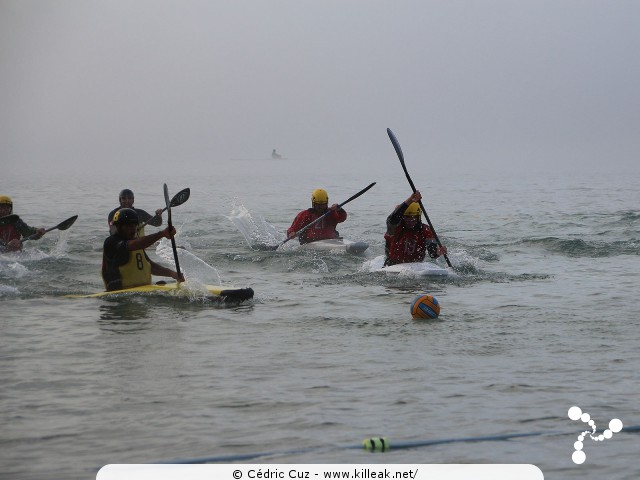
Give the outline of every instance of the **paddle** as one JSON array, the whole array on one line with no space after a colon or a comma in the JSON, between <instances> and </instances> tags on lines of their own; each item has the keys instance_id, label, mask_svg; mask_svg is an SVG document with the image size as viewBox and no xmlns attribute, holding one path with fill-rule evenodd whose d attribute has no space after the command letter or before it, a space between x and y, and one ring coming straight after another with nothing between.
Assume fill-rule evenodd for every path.
<instances>
[{"instance_id":1,"label":"paddle","mask_svg":"<svg viewBox=\"0 0 640 480\"><path fill-rule=\"evenodd\" d=\"M168 226L171 231L172 226L171 213L171 203L169 199L168 188L165 182L164 187L164 194L166 206L166 209L168 213ZM181 275L176 244L175 239L172 235L171 239L171 243L176 267L176 271L179 278ZM188 192L186 195L188 199Z\"/></svg>"},{"instance_id":2,"label":"paddle","mask_svg":"<svg viewBox=\"0 0 640 480\"><path fill-rule=\"evenodd\" d=\"M266 250L276 250L287 242L291 239L296 237L321 220L333 211L329 209L326 213L316 219L296 232L294 236L286 239L277 245L273 246L266 246L260 248ZM377 182L373 182L365 188L355 194L345 201L338 205L338 209L343 208L341 207L363 194L374 186Z\"/></svg>"},{"instance_id":3,"label":"paddle","mask_svg":"<svg viewBox=\"0 0 640 480\"><path fill-rule=\"evenodd\" d=\"M6 225L8 224L12 224L16 223L19 219L19 216L15 214L12 214L1 217L0 218L0 226Z\"/></svg>"},{"instance_id":4,"label":"paddle","mask_svg":"<svg viewBox=\"0 0 640 480\"><path fill-rule=\"evenodd\" d=\"M66 230L72 226L78 217L78 215L74 215L55 226L50 228L46 229L43 234L56 229L62 230ZM33 234L21 240L23 242L41 237L41 235Z\"/></svg>"},{"instance_id":5,"label":"paddle","mask_svg":"<svg viewBox=\"0 0 640 480\"><path fill-rule=\"evenodd\" d=\"M387 127L387 132L397 154L408 181L414 193L417 191L412 180L409 174L405 165L404 157L400 146L397 139L391 130ZM442 246L437 234L427 214L426 210L420 199L419 203L426 220L430 228L434 235L436 241L439 246ZM451 263L446 253L443 255L449 267L453 268Z\"/></svg>"},{"instance_id":6,"label":"paddle","mask_svg":"<svg viewBox=\"0 0 640 480\"><path fill-rule=\"evenodd\" d=\"M190 195L190 188L185 188L179 192L171 199L170 206L175 207L181 205L187 201ZM147 225L151 221L158 216L157 214L152 217L142 224L138 226L137 230L139 231ZM167 206L161 210L163 212L167 210Z\"/></svg>"}]
</instances>

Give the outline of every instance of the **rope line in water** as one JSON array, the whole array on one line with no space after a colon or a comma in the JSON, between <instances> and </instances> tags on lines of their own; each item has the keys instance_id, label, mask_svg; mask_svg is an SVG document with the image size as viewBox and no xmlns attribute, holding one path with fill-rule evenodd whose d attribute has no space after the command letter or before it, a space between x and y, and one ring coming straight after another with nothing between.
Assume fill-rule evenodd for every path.
<instances>
[{"instance_id":1,"label":"rope line in water","mask_svg":"<svg viewBox=\"0 0 640 480\"><path fill-rule=\"evenodd\" d=\"M456 443L502 441L506 441L512 439L539 436L573 435L576 431L566 432L559 432L536 432L505 434L485 436L466 437L442 439L395 442L390 443L385 439L380 438L383 447L381 451L416 448L423 447ZM319 448L306 448L285 451L263 452L217 456L195 458L156 462L162 464L192 464L215 463L232 463L264 457L295 455L322 450ZM640 432L640 425L635 425L631 426L625 426L620 433L636 433ZM363 445L348 445L346 446L336 446L335 449L364 449ZM372 439L365 439L364 444ZM376 449L370 449L372 452Z\"/></svg>"}]
</instances>

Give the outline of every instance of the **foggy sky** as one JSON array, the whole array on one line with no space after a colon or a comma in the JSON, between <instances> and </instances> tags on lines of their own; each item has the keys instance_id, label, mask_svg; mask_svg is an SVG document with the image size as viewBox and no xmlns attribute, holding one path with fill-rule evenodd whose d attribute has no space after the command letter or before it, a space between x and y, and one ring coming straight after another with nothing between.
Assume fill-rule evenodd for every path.
<instances>
[{"instance_id":1,"label":"foggy sky","mask_svg":"<svg viewBox=\"0 0 640 480\"><path fill-rule=\"evenodd\" d=\"M178 158L182 168L269 157L273 147L288 158L311 165L376 165L395 156L385 130L388 126L397 134L406 156L456 171L496 168L600 168L612 170L636 169L640 150L640 1L590 0L228 0L0 0L0 164L10 170L93 168L140 165L171 169Z\"/></svg>"}]
</instances>

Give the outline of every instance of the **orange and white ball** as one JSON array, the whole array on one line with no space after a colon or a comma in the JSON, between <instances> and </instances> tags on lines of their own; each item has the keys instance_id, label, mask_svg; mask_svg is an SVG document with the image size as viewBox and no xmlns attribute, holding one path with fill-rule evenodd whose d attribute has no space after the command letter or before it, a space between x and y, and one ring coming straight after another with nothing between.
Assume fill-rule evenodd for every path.
<instances>
[{"instance_id":1,"label":"orange and white ball","mask_svg":"<svg viewBox=\"0 0 640 480\"><path fill-rule=\"evenodd\" d=\"M421 294L415 298L411 306L411 314L414 319L433 319L438 318L440 311L440 305L437 299L433 295L427 294Z\"/></svg>"}]
</instances>

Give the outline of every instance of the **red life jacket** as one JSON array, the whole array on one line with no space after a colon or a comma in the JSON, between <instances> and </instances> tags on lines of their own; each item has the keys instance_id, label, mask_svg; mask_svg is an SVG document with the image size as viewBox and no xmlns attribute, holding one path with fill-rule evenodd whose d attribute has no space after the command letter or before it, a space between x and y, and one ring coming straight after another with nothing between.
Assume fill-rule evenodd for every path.
<instances>
[{"instance_id":1,"label":"red life jacket","mask_svg":"<svg viewBox=\"0 0 640 480\"><path fill-rule=\"evenodd\" d=\"M402 223L395 228L393 235L385 234L385 238L388 248L387 263L391 265L400 263L421 262L424 260L427 250L427 245L435 238L428 226L422 224L419 229L407 229Z\"/></svg>"},{"instance_id":2,"label":"red life jacket","mask_svg":"<svg viewBox=\"0 0 640 480\"><path fill-rule=\"evenodd\" d=\"M335 238L335 232L337 224L345 221L347 217L347 212L341 209L331 213L299 235L299 240L301 244L312 242L317 240L330 239ZM297 232L324 214L317 214L312 208L301 212L297 215L287 233L289 234Z\"/></svg>"},{"instance_id":3,"label":"red life jacket","mask_svg":"<svg viewBox=\"0 0 640 480\"><path fill-rule=\"evenodd\" d=\"M0 226L0 243L6 245L11 241L15 239L21 239L21 234L17 229L14 224L8 224Z\"/></svg>"}]
</instances>

